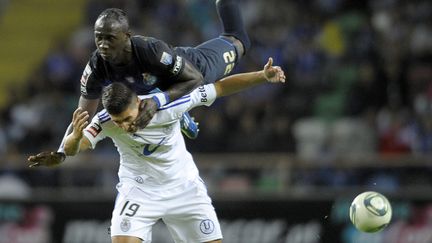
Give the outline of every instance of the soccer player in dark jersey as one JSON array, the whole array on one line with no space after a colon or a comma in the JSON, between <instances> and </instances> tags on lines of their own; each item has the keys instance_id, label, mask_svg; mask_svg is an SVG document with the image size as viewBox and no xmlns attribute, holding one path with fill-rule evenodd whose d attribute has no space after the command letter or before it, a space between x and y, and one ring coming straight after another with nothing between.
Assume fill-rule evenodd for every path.
<instances>
[{"instance_id":1,"label":"soccer player in dark jersey","mask_svg":"<svg viewBox=\"0 0 432 243\"><path fill-rule=\"evenodd\" d=\"M122 82L131 88L138 94L145 94L157 90L161 91L154 98L144 100L141 105L140 114L134 124L136 126L132 130L145 127L159 108L164 105L187 94L201 84L214 82L229 74L239 60L246 52L250 45L250 41L243 25L237 0L216 0L216 6L219 17L223 25L224 31L220 36L195 47L172 47L163 41L151 37L139 36L132 36L127 17L124 11L113 8L104 10L99 16L95 23L94 30L95 42L97 49L93 53L83 73L81 80L81 94L78 106L87 111L92 118L99 104L102 88L113 82ZM59 159L64 161L65 157L61 147L58 152L43 152L29 158L37 166L40 161L57 163ZM182 122L182 131L190 138L196 137L197 131L193 131L194 122L187 117ZM66 135L71 132L71 125L66 133Z\"/></svg>"}]
</instances>

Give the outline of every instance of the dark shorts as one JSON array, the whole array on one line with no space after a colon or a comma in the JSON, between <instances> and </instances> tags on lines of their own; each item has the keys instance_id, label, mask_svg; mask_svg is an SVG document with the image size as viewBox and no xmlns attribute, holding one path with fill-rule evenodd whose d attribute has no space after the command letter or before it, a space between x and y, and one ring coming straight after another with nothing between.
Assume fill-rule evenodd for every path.
<instances>
[{"instance_id":1,"label":"dark shorts","mask_svg":"<svg viewBox=\"0 0 432 243\"><path fill-rule=\"evenodd\" d=\"M236 49L232 42L228 39L220 37L205 42L195 47L176 47L176 51L182 56L185 57L192 63L200 70L204 77L204 81L206 84L213 83L218 80L229 74L233 69L238 60L238 54Z\"/></svg>"}]
</instances>

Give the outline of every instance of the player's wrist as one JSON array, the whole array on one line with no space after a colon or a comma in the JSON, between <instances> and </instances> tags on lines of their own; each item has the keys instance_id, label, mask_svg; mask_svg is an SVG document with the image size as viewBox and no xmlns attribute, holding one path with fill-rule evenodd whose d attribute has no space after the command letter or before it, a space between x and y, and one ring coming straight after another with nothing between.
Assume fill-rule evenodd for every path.
<instances>
[{"instance_id":1,"label":"player's wrist","mask_svg":"<svg viewBox=\"0 0 432 243\"><path fill-rule=\"evenodd\" d=\"M55 152L55 154L59 157L60 161L60 163L64 162L66 158L66 156L65 152Z\"/></svg>"},{"instance_id":2,"label":"player's wrist","mask_svg":"<svg viewBox=\"0 0 432 243\"><path fill-rule=\"evenodd\" d=\"M53 152L58 155L60 159L60 163L64 162L66 158L67 157L63 146L62 146L56 151L58 152Z\"/></svg>"},{"instance_id":3,"label":"player's wrist","mask_svg":"<svg viewBox=\"0 0 432 243\"><path fill-rule=\"evenodd\" d=\"M266 72L267 71L264 70L260 71L260 75L265 82L270 82L270 78Z\"/></svg>"}]
</instances>

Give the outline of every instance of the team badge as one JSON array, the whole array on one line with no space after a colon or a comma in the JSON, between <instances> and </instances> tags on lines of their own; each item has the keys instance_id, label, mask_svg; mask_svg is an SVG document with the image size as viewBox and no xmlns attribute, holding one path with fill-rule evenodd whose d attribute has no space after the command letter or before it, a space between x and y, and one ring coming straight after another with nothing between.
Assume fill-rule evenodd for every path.
<instances>
[{"instance_id":1,"label":"team badge","mask_svg":"<svg viewBox=\"0 0 432 243\"><path fill-rule=\"evenodd\" d=\"M214 230L214 223L209 219L205 219L207 220L202 220L200 224L200 231L204 234L211 234Z\"/></svg>"},{"instance_id":2,"label":"team badge","mask_svg":"<svg viewBox=\"0 0 432 243\"><path fill-rule=\"evenodd\" d=\"M140 184L142 184L144 181L142 177L138 176L136 178L135 176L135 181Z\"/></svg>"},{"instance_id":3,"label":"team badge","mask_svg":"<svg viewBox=\"0 0 432 243\"><path fill-rule=\"evenodd\" d=\"M168 54L167 52L163 52L163 53L160 60L161 63L167 65L171 65L173 60L172 55Z\"/></svg>"},{"instance_id":4,"label":"team badge","mask_svg":"<svg viewBox=\"0 0 432 243\"><path fill-rule=\"evenodd\" d=\"M130 230L131 224L129 220L125 218L125 220L124 218L120 224L120 227L123 232L126 232Z\"/></svg>"},{"instance_id":5,"label":"team badge","mask_svg":"<svg viewBox=\"0 0 432 243\"><path fill-rule=\"evenodd\" d=\"M149 73L142 73L143 81L143 82L145 85L149 85L150 86L155 84L157 80L157 77L153 75L152 75Z\"/></svg>"}]
</instances>

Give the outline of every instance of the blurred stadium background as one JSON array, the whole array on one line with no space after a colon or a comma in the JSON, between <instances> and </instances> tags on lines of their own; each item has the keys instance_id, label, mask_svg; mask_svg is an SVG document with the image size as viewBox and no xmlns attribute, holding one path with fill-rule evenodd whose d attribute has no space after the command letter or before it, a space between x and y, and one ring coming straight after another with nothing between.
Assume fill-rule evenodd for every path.
<instances>
[{"instance_id":1,"label":"blurred stadium background","mask_svg":"<svg viewBox=\"0 0 432 243\"><path fill-rule=\"evenodd\" d=\"M375 0L361 1L339 0L240 0L246 25L252 39L252 48L235 72L259 70L270 55L285 71L288 78L286 85L266 85L219 101L209 109L198 109L192 112L201 127L199 139L187 143L206 182L221 220L226 243L319 243L382 243L432 242L432 112L432 2L425 0ZM99 145L96 150L68 160L61 167L53 169L28 169L26 161L27 156L43 150L56 150L76 106L79 95L79 80L90 53L94 50L92 25L100 11L108 7L119 7L128 11L134 33L156 37L176 46L192 46L218 35L220 28L212 1L198 0L115 0L0 0L0 243L86 243L109 242L107 230L114 200L118 157L110 142ZM394 217L390 226L380 234L360 234L349 224L348 207L355 195L366 190L379 191L389 198L393 206ZM154 230L154 243L171 242L161 224Z\"/></svg>"}]
</instances>

